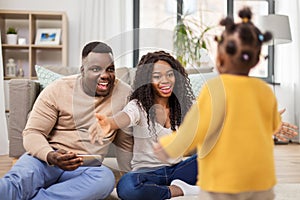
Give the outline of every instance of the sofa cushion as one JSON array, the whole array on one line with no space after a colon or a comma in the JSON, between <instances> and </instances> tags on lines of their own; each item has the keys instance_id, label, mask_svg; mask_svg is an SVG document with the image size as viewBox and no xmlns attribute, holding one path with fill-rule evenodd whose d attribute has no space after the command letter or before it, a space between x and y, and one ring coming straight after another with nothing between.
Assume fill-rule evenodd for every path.
<instances>
[{"instance_id":1,"label":"sofa cushion","mask_svg":"<svg viewBox=\"0 0 300 200\"><path fill-rule=\"evenodd\" d=\"M9 83L9 96L10 100L9 102L10 110L8 124L9 148L9 157L18 157L22 155L25 151L23 144L22 132L25 127L27 120L28 113L32 108L32 107L40 89L40 84L32 80L26 79L11 79Z\"/></svg>"},{"instance_id":2,"label":"sofa cushion","mask_svg":"<svg viewBox=\"0 0 300 200\"><path fill-rule=\"evenodd\" d=\"M136 68L120 67L118 68L116 68L116 77L117 77L131 86L133 85L133 82L135 75Z\"/></svg>"},{"instance_id":3,"label":"sofa cushion","mask_svg":"<svg viewBox=\"0 0 300 200\"><path fill-rule=\"evenodd\" d=\"M60 74L66 76L70 75L79 74L80 72L80 67L70 67L54 66L42 66L45 68L49 70L58 74Z\"/></svg>"},{"instance_id":4,"label":"sofa cushion","mask_svg":"<svg viewBox=\"0 0 300 200\"><path fill-rule=\"evenodd\" d=\"M191 86L192 84L192 89L195 96L197 97L202 87L208 79L212 78L218 75L218 73L214 72L208 72L210 73L205 73L189 74L188 76L190 80Z\"/></svg>"},{"instance_id":5,"label":"sofa cushion","mask_svg":"<svg viewBox=\"0 0 300 200\"><path fill-rule=\"evenodd\" d=\"M37 76L41 86L41 89L45 88L48 85L52 82L59 78L63 77L63 75L56 73L43 67L36 65L35 66L35 70L37 74Z\"/></svg>"}]
</instances>

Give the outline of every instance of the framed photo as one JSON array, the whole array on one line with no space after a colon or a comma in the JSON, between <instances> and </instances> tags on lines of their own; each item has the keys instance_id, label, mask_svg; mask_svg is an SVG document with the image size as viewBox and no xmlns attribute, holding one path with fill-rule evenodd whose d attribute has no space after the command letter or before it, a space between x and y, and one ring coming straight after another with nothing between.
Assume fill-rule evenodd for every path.
<instances>
[{"instance_id":1,"label":"framed photo","mask_svg":"<svg viewBox=\"0 0 300 200\"><path fill-rule=\"evenodd\" d=\"M40 45L58 45L60 44L61 30L62 29L37 29L36 37L35 40L35 44Z\"/></svg>"}]
</instances>

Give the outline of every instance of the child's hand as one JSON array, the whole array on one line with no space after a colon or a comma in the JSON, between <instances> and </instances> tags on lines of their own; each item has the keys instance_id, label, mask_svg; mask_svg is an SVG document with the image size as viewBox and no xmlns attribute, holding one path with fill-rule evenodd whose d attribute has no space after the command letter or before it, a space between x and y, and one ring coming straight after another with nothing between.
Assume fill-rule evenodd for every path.
<instances>
[{"instance_id":1,"label":"child's hand","mask_svg":"<svg viewBox=\"0 0 300 200\"><path fill-rule=\"evenodd\" d=\"M92 125L88 130L89 134L89 138L90 138L92 144L94 144L97 139L98 143L102 145L103 143L103 138L107 136L110 131L110 124L108 119L106 116L96 113L95 115L98 120L97 121L97 122Z\"/></svg>"},{"instance_id":2,"label":"child's hand","mask_svg":"<svg viewBox=\"0 0 300 200\"><path fill-rule=\"evenodd\" d=\"M155 154L158 159L164 162L166 162L169 158L169 157L166 152L163 148L159 143L154 143L153 145L153 149Z\"/></svg>"},{"instance_id":3,"label":"child's hand","mask_svg":"<svg viewBox=\"0 0 300 200\"><path fill-rule=\"evenodd\" d=\"M278 139L279 139L283 141L287 141L287 138L292 138L298 135L297 128L298 130L298 127L294 125L287 122L282 122L280 127L274 134L274 136ZM286 110L285 108L281 110L278 112L282 115Z\"/></svg>"}]
</instances>

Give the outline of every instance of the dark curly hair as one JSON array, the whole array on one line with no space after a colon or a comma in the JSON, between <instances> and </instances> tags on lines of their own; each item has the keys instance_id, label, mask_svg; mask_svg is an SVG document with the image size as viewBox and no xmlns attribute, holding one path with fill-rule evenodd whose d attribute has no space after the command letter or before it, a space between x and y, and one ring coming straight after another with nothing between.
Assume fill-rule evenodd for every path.
<instances>
[{"instance_id":1,"label":"dark curly hair","mask_svg":"<svg viewBox=\"0 0 300 200\"><path fill-rule=\"evenodd\" d=\"M250 69L258 63L262 44L272 39L272 34L269 32L262 33L251 21L252 15L251 9L249 7L245 7L239 11L239 16L243 21L240 23L235 23L231 17L227 17L220 21L220 25L225 26L225 30L220 38L216 37L215 40L220 44L218 46L225 45L226 53L232 56L237 56L235 61L235 65ZM228 35L229 36L234 34L237 33L242 45L240 49L234 40L227 40Z\"/></svg>"},{"instance_id":2,"label":"dark curly hair","mask_svg":"<svg viewBox=\"0 0 300 200\"><path fill-rule=\"evenodd\" d=\"M154 104L154 92L152 86L152 76L153 68L154 64L160 60L167 62L171 66L174 71L175 77L175 83L173 91L169 98L169 102L170 112L169 116L171 123L171 129L176 131L176 126L180 125L184 117L191 106L195 97L192 91L190 81L188 75L183 67L178 60L174 59L170 54L163 51L155 51L147 54L143 56L138 64L134 82L133 87L134 90L130 97L130 100L136 99L143 110L145 110L147 114L147 121L149 129L151 132L150 124L150 120L154 125L155 119L155 109L150 109ZM154 127L151 129L155 131Z\"/></svg>"}]
</instances>

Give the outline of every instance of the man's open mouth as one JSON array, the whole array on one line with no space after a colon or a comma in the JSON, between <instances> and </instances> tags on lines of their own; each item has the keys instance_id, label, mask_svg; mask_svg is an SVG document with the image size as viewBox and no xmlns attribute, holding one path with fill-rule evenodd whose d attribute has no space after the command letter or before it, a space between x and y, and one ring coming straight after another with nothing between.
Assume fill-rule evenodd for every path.
<instances>
[{"instance_id":1,"label":"man's open mouth","mask_svg":"<svg viewBox=\"0 0 300 200\"><path fill-rule=\"evenodd\" d=\"M102 82L97 84L97 88L101 90L106 90L108 88L109 84L108 82Z\"/></svg>"}]
</instances>

